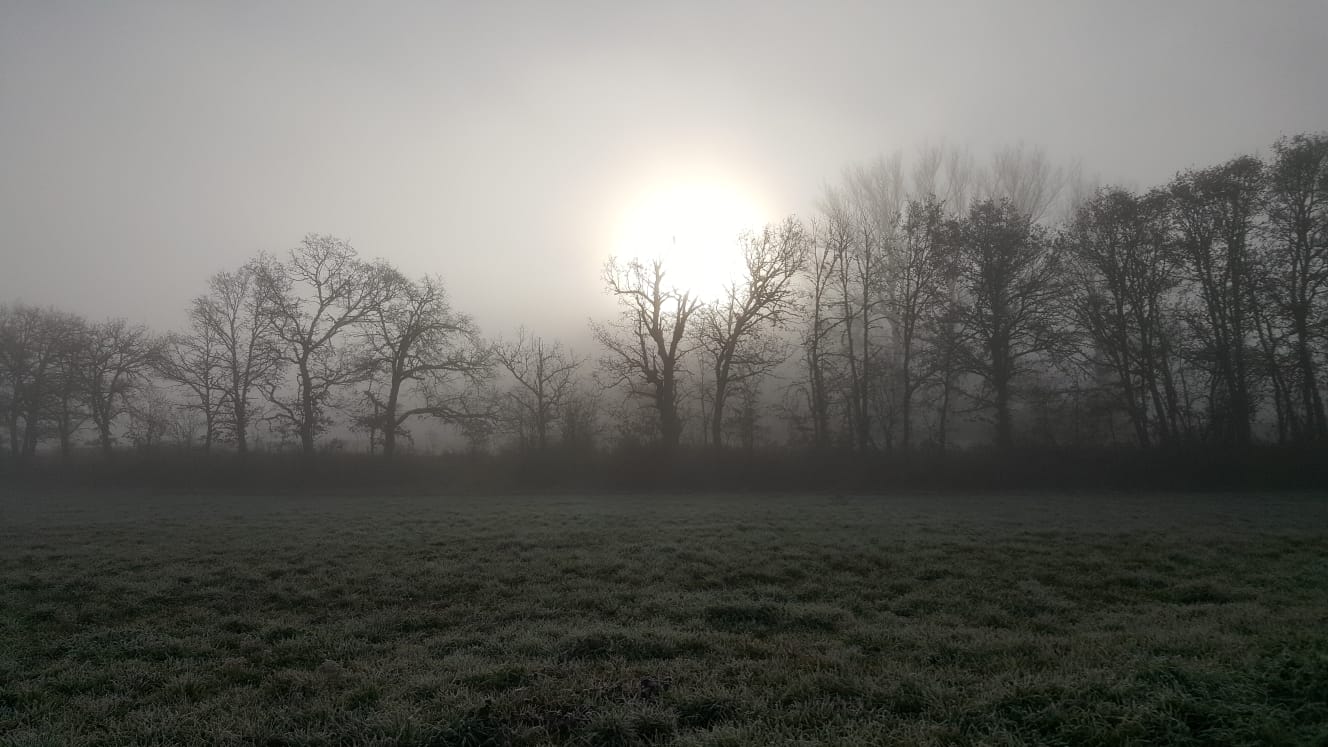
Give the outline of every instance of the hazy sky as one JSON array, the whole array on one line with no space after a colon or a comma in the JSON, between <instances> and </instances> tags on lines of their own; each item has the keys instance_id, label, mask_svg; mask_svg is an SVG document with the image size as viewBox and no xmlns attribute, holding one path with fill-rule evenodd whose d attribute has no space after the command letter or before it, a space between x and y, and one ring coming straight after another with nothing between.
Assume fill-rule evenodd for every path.
<instances>
[{"instance_id":1,"label":"hazy sky","mask_svg":"<svg viewBox=\"0 0 1328 747\"><path fill-rule=\"evenodd\" d=\"M285 251L310 231L348 238L366 257L387 257L409 273L441 273L455 299L492 336L524 322L541 333L582 337L586 316L604 313L598 268L612 250L623 217L644 194L675 184L721 184L770 217L810 213L816 194L848 164L933 142L967 146L977 155L1022 139L1105 180L1150 187L1182 168L1266 148L1278 135L1328 129L1328 2L989 2L511 3L77 2L0 0L0 300L55 305L99 318L116 314L164 328L180 325L186 305L214 271L234 268L261 249Z\"/></svg>"}]
</instances>

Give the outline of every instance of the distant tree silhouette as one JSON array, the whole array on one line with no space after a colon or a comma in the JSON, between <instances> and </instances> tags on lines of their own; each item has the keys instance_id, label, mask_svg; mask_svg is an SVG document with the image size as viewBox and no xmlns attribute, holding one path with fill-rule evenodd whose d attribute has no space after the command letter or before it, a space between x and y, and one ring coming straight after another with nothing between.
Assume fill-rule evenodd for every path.
<instances>
[{"instance_id":1,"label":"distant tree silhouette","mask_svg":"<svg viewBox=\"0 0 1328 747\"><path fill-rule=\"evenodd\" d=\"M494 358L513 379L514 384L506 393L505 400L515 410L518 422L529 425L536 449L541 452L547 451L551 428L563 419L565 405L574 392L576 371L582 362L558 341L547 341L520 328L514 341L497 343L494 347Z\"/></svg>"},{"instance_id":2,"label":"distant tree silhouette","mask_svg":"<svg viewBox=\"0 0 1328 747\"><path fill-rule=\"evenodd\" d=\"M1184 259L1184 266L1199 299L1197 312L1190 316L1190 327L1196 343L1191 349L1191 361L1205 370L1210 382L1209 409L1211 423L1219 440L1239 446L1251 443L1254 408L1251 383L1256 371L1251 364L1251 347L1255 333L1255 261L1253 241L1264 180L1263 165L1253 157L1239 157L1217 167L1182 173L1169 186L1177 244Z\"/></svg>"},{"instance_id":3,"label":"distant tree silhouette","mask_svg":"<svg viewBox=\"0 0 1328 747\"><path fill-rule=\"evenodd\" d=\"M994 411L996 446L1007 450L1013 443L1012 408L1015 382L1037 357L1057 348L1058 335L1053 314L1062 292L1060 263L1053 252L1044 230L1007 200L985 200L974 204L961 227L958 273L965 294L958 311L968 342L961 349L964 368L979 378L982 386L973 396L975 400Z\"/></svg>"},{"instance_id":4,"label":"distant tree silhouette","mask_svg":"<svg viewBox=\"0 0 1328 747\"><path fill-rule=\"evenodd\" d=\"M337 389L366 379L371 371L364 362L364 351L355 344L361 340L351 333L386 300L383 275L361 260L351 245L332 236L309 234L283 263L270 256L263 257L254 268L263 318L277 342L280 358L295 371L294 394L287 394L276 381L264 382L267 398L276 409L277 418L294 431L306 456L314 453L316 436L327 427L330 398Z\"/></svg>"},{"instance_id":5,"label":"distant tree silhouette","mask_svg":"<svg viewBox=\"0 0 1328 747\"><path fill-rule=\"evenodd\" d=\"M84 348L81 368L85 382L91 418L98 432L99 443L104 454L110 455L113 444L113 424L119 416L128 412L131 394L142 384L149 373L151 362L160 354L156 351L158 344L143 325L131 325L121 318L95 325L90 329L88 345Z\"/></svg>"},{"instance_id":6,"label":"distant tree silhouette","mask_svg":"<svg viewBox=\"0 0 1328 747\"><path fill-rule=\"evenodd\" d=\"M682 432L682 422L678 411L680 363L690 350L685 344L688 325L701 305L688 291L677 289L667 282L665 268L661 260L644 263L634 259L623 265L611 259L604 267L603 276L608 292L618 300L621 310L620 319L607 325L591 324L595 338L607 351L600 365L609 376L611 384L627 386L632 395L648 398L657 412L661 443L666 452L671 452L678 446Z\"/></svg>"},{"instance_id":7,"label":"distant tree silhouette","mask_svg":"<svg viewBox=\"0 0 1328 747\"><path fill-rule=\"evenodd\" d=\"M253 399L256 393L275 390L282 372L283 362L276 337L267 317L260 286L260 261L252 261L234 271L217 273L209 279L207 292L194 300L189 314L194 335L204 335L219 349L217 362L220 372L216 384L221 387L230 433L234 439L237 452L242 455L249 451L249 434L255 413Z\"/></svg>"},{"instance_id":8,"label":"distant tree silhouette","mask_svg":"<svg viewBox=\"0 0 1328 747\"><path fill-rule=\"evenodd\" d=\"M1274 158L1268 169L1266 206L1268 217L1259 264L1259 297L1267 302L1268 325L1274 365L1286 369L1286 385L1279 398L1279 435L1301 441L1328 439L1328 421L1323 400L1322 360L1323 346L1328 330L1328 133L1281 138L1274 146Z\"/></svg>"},{"instance_id":9,"label":"distant tree silhouette","mask_svg":"<svg viewBox=\"0 0 1328 747\"><path fill-rule=\"evenodd\" d=\"M76 368L77 359L87 341L83 321L78 317L51 309L18 305L0 307L0 405L3 409L9 447L13 457L31 458L42 440L52 433L59 435L67 453L70 434L82 420L83 383Z\"/></svg>"},{"instance_id":10,"label":"distant tree silhouette","mask_svg":"<svg viewBox=\"0 0 1328 747\"><path fill-rule=\"evenodd\" d=\"M1168 230L1168 203L1165 195L1155 193L1141 197L1121 188L1103 189L1078 208L1062 238L1068 253L1069 308L1071 319L1083 336L1078 349L1089 366L1111 371L1110 393L1129 419L1138 446L1176 443L1185 434L1174 370L1174 342L1168 321L1169 303L1180 283L1181 268L1171 246Z\"/></svg>"},{"instance_id":11,"label":"distant tree silhouette","mask_svg":"<svg viewBox=\"0 0 1328 747\"><path fill-rule=\"evenodd\" d=\"M381 436L384 456L390 458L395 452L398 435L405 433L404 423L412 417L430 416L454 422L474 416L460 401L467 385L486 380L491 364L472 319L451 309L441 279L430 275L413 282L388 265L380 263L369 270L374 273L382 295L362 319L363 335L367 342L365 364L378 385L369 387L366 395L371 406L376 430ZM408 395L412 397L411 405L402 404Z\"/></svg>"},{"instance_id":12,"label":"distant tree silhouette","mask_svg":"<svg viewBox=\"0 0 1328 747\"><path fill-rule=\"evenodd\" d=\"M196 306L191 312L191 326L189 332L169 334L162 340L152 364L159 376L185 390L187 394L183 407L198 414L204 422L203 451L208 453L216 441L220 440L222 417L227 405L224 357L224 350L213 329L199 314Z\"/></svg>"},{"instance_id":13,"label":"distant tree silhouette","mask_svg":"<svg viewBox=\"0 0 1328 747\"><path fill-rule=\"evenodd\" d=\"M824 231L836 255L834 262L833 299L826 298L837 311L834 322L841 342L840 352L848 386L846 401L853 443L858 451L868 451L877 447L874 424L879 406L880 358L876 334L885 324L884 299L879 291L885 278L887 258L892 245L896 241L905 195L901 158L896 157L847 171L842 186L828 189L820 204L827 225Z\"/></svg>"},{"instance_id":14,"label":"distant tree silhouette","mask_svg":"<svg viewBox=\"0 0 1328 747\"><path fill-rule=\"evenodd\" d=\"M786 321L796 301L795 280L802 266L807 238L805 228L792 218L777 226L767 226L759 233L739 238L744 263L742 275L731 284L718 302L700 309L695 327L699 347L707 356L711 371L711 443L716 450L723 447L723 429L727 398L731 387L760 377L787 358L786 346L772 333Z\"/></svg>"},{"instance_id":15,"label":"distant tree silhouette","mask_svg":"<svg viewBox=\"0 0 1328 747\"><path fill-rule=\"evenodd\" d=\"M945 313L952 282L956 274L957 224L947 217L943 203L931 193L922 198L909 200L906 205L900 235L888 256L884 281L885 315L890 325L893 379L898 383L890 388L894 394L892 411L897 413L900 446L907 450L912 442L917 394L934 380L943 359L928 353L930 322Z\"/></svg>"}]
</instances>

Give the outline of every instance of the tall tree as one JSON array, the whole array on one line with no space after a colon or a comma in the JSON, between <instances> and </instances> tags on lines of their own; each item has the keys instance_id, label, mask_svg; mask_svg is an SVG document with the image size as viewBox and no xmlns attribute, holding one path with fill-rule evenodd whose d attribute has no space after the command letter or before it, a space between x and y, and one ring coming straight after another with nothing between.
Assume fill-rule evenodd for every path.
<instances>
[{"instance_id":1,"label":"tall tree","mask_svg":"<svg viewBox=\"0 0 1328 747\"><path fill-rule=\"evenodd\" d=\"M771 327L782 326L797 300L794 281L801 269L807 236L804 227L796 219L790 218L777 226L767 226L758 234L742 236L740 241L744 262L743 275L727 288L724 297L715 304L702 309L696 334L699 346L707 355L712 375L711 443L717 450L722 448L726 401L731 387L764 374L787 357L786 351L766 334Z\"/></svg>"},{"instance_id":2,"label":"tall tree","mask_svg":"<svg viewBox=\"0 0 1328 747\"><path fill-rule=\"evenodd\" d=\"M1294 380L1287 404L1295 408L1295 437L1301 440L1328 438L1328 421L1321 392L1323 384L1320 363L1325 331L1325 313L1328 309L1328 133L1281 138L1274 146L1274 159L1268 170L1267 233L1262 254L1261 297L1268 300L1271 312L1280 319L1281 335L1290 349Z\"/></svg>"},{"instance_id":3,"label":"tall tree","mask_svg":"<svg viewBox=\"0 0 1328 747\"><path fill-rule=\"evenodd\" d=\"M261 264L255 260L234 271L217 273L208 280L208 292L195 299L191 311L191 320L201 334L206 334L219 349L217 364L221 373L216 383L221 386L229 429L234 439L237 452L242 455L249 451L249 434L254 414L254 392L275 389L283 364L272 325L268 321L259 285Z\"/></svg>"},{"instance_id":4,"label":"tall tree","mask_svg":"<svg viewBox=\"0 0 1328 747\"><path fill-rule=\"evenodd\" d=\"M1088 365L1110 369L1114 399L1129 418L1136 442L1143 447L1175 441L1181 434L1180 405L1172 370L1172 345L1168 335L1166 306L1179 284L1179 268L1169 245L1166 196L1154 193L1143 197L1118 188L1102 190L1079 207L1063 238L1072 265L1068 268L1070 312L1076 325L1086 335L1081 348Z\"/></svg>"},{"instance_id":5,"label":"tall tree","mask_svg":"<svg viewBox=\"0 0 1328 747\"><path fill-rule=\"evenodd\" d=\"M469 317L452 310L440 278L429 275L413 282L393 268L381 263L373 269L382 297L370 307L362 322L367 345L367 364L375 378L366 395L372 408L375 430L381 434L384 455L389 458L395 453L398 436L405 434L404 424L412 417L431 416L459 423L475 414L456 400L463 395L465 385L483 381L489 369L489 358L479 339L479 332Z\"/></svg>"},{"instance_id":6,"label":"tall tree","mask_svg":"<svg viewBox=\"0 0 1328 747\"><path fill-rule=\"evenodd\" d=\"M876 332L884 323L882 286L887 258L896 240L904 199L902 160L897 156L848 171L841 187L828 189L820 208L833 227L829 233L838 240L836 248L840 253L836 260L835 301L839 309L838 322L849 385L848 398L854 445L861 452L875 447L873 425L874 395L878 384L877 365L879 359Z\"/></svg>"},{"instance_id":7,"label":"tall tree","mask_svg":"<svg viewBox=\"0 0 1328 747\"><path fill-rule=\"evenodd\" d=\"M1252 307L1255 297L1254 247L1252 242L1264 180L1262 163L1253 157L1239 157L1219 166L1180 174L1169 187L1173 218L1188 274L1200 297L1199 311L1191 326L1201 346L1195 359L1209 364L1211 371L1210 418L1220 439L1241 446L1251 443L1254 408L1250 346L1255 331Z\"/></svg>"},{"instance_id":8,"label":"tall tree","mask_svg":"<svg viewBox=\"0 0 1328 747\"><path fill-rule=\"evenodd\" d=\"M506 394L506 399L518 413L520 422L529 424L537 451L543 452L547 449L551 428L562 420L564 406L574 394L575 374L582 361L569 351L558 341L547 341L520 328L514 341L497 343L494 347L494 358L512 378L513 385Z\"/></svg>"},{"instance_id":9,"label":"tall tree","mask_svg":"<svg viewBox=\"0 0 1328 747\"><path fill-rule=\"evenodd\" d=\"M810 422L812 444L817 450L826 448L831 444L832 370L833 338L839 323L831 302L834 282L838 276L838 264L847 243L847 223L826 219L813 220L802 263L804 278L802 309L805 326L801 337L802 355L806 378L802 388Z\"/></svg>"},{"instance_id":10,"label":"tall tree","mask_svg":"<svg viewBox=\"0 0 1328 747\"><path fill-rule=\"evenodd\" d=\"M943 312L950 281L955 271L954 253L956 226L947 218L943 203L932 194L907 202L899 241L888 257L885 278L885 314L890 326L897 384L896 409L899 414L900 446L906 450L910 447L913 431L914 401L919 390L930 381L936 357L926 355L927 322Z\"/></svg>"},{"instance_id":11,"label":"tall tree","mask_svg":"<svg viewBox=\"0 0 1328 747\"><path fill-rule=\"evenodd\" d=\"M974 203L961 228L958 274L965 294L959 310L970 343L964 350L965 368L980 379L983 389L974 396L979 403L994 409L995 444L1004 450L1013 444L1013 423L1012 408L1015 382L1028 368L1035 358L1054 349L1059 339L1054 314L1060 293L1060 264L1042 228L1007 200Z\"/></svg>"},{"instance_id":12,"label":"tall tree","mask_svg":"<svg viewBox=\"0 0 1328 747\"><path fill-rule=\"evenodd\" d=\"M329 423L327 411L334 391L367 378L370 370L364 366L363 351L356 348L357 336L349 334L383 303L385 286L381 274L360 259L353 246L332 236L309 234L284 263L266 256L256 265L256 279L264 319L277 342L280 359L295 370L295 392L286 394L275 381L265 383L267 398L276 409L277 418L297 433L303 454L312 455L316 437Z\"/></svg>"},{"instance_id":13,"label":"tall tree","mask_svg":"<svg viewBox=\"0 0 1328 747\"><path fill-rule=\"evenodd\" d=\"M146 377L152 360L157 356L156 344L146 328L140 325L131 325L121 318L95 325L91 329L82 364L91 418L97 429L99 441L104 454L110 455L114 443L113 428L117 418L128 411L131 395Z\"/></svg>"},{"instance_id":14,"label":"tall tree","mask_svg":"<svg viewBox=\"0 0 1328 747\"><path fill-rule=\"evenodd\" d=\"M612 259L604 267L603 276L608 292L616 298L620 307L620 317L607 325L591 324L595 339L607 349L600 366L610 375L612 384L625 384L632 395L647 398L656 410L661 444L667 454L678 446L682 432L682 421L678 411L680 364L690 349L684 344L689 323L701 304L687 291L678 289L667 283L665 268L661 260L644 263L634 259L623 265Z\"/></svg>"},{"instance_id":15,"label":"tall tree","mask_svg":"<svg viewBox=\"0 0 1328 747\"><path fill-rule=\"evenodd\" d=\"M67 390L68 361L83 341L81 319L52 309L19 305L11 307L0 307L0 379L3 383L6 427L12 457L31 458L40 442L54 431L59 431L63 395Z\"/></svg>"},{"instance_id":16,"label":"tall tree","mask_svg":"<svg viewBox=\"0 0 1328 747\"><path fill-rule=\"evenodd\" d=\"M190 314L190 328L188 332L168 335L162 342L152 366L159 375L187 392L184 408L198 414L204 425L203 450L208 453L218 439L223 413L227 405L226 390L225 350L212 327L204 316L200 315L201 308L196 304ZM155 394L146 401L155 405L160 396Z\"/></svg>"}]
</instances>

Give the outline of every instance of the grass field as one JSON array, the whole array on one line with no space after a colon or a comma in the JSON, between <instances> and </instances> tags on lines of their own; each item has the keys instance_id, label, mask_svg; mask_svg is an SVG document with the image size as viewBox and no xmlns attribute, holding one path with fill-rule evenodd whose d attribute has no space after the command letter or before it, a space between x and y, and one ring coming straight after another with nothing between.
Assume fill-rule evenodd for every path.
<instances>
[{"instance_id":1,"label":"grass field","mask_svg":"<svg viewBox=\"0 0 1328 747\"><path fill-rule=\"evenodd\" d=\"M0 745L242 744L272 745L799 744L1328 744L1328 500L1321 496L1044 496L852 497L677 496L347 499L93 496L0 498Z\"/></svg>"}]
</instances>

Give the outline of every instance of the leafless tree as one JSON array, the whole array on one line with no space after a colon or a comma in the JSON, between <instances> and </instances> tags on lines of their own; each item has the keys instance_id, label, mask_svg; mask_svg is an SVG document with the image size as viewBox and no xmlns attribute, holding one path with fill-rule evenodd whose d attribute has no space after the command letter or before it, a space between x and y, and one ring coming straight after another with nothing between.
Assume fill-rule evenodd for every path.
<instances>
[{"instance_id":1,"label":"leafless tree","mask_svg":"<svg viewBox=\"0 0 1328 747\"><path fill-rule=\"evenodd\" d=\"M113 427L117 418L128 411L131 394L143 381L155 357L157 344L144 326L128 324L124 319L115 319L93 326L90 331L81 366L83 372L91 418L96 428L103 453L109 455L113 446Z\"/></svg>"},{"instance_id":2,"label":"leafless tree","mask_svg":"<svg viewBox=\"0 0 1328 747\"><path fill-rule=\"evenodd\" d=\"M228 404L226 400L227 382L225 360L225 350L199 305L195 305L190 314L190 328L188 332L168 335L159 347L153 367L161 377L185 390L187 394L183 407L198 413L203 423L203 451L210 452L213 445L219 439L222 416Z\"/></svg>"},{"instance_id":3,"label":"leafless tree","mask_svg":"<svg viewBox=\"0 0 1328 747\"><path fill-rule=\"evenodd\" d=\"M265 382L265 392L280 421L297 433L303 454L313 455L316 436L329 424L327 410L334 392L345 386L365 380L369 373L361 350L354 345L361 338L350 333L384 302L384 283L380 273L360 259L352 246L332 236L309 234L284 263L265 256L256 265L256 277L263 318L277 341L280 358L295 370L294 393L284 392L276 382Z\"/></svg>"},{"instance_id":4,"label":"leafless tree","mask_svg":"<svg viewBox=\"0 0 1328 747\"><path fill-rule=\"evenodd\" d=\"M559 423L559 442L561 447L569 452L586 453L592 452L602 434L603 425L601 418L603 410L598 392L593 390L584 379L573 382L563 401Z\"/></svg>"},{"instance_id":5,"label":"leafless tree","mask_svg":"<svg viewBox=\"0 0 1328 747\"><path fill-rule=\"evenodd\" d=\"M1081 204L1063 239L1068 252L1069 309L1076 326L1085 336L1078 348L1090 367L1110 370L1113 397L1129 418L1138 444L1144 447L1179 440L1183 429L1178 395L1173 373L1173 345L1168 332L1167 307L1180 281L1180 270L1169 245L1166 196L1155 193L1141 197L1123 189L1107 189Z\"/></svg>"},{"instance_id":6,"label":"leafless tree","mask_svg":"<svg viewBox=\"0 0 1328 747\"><path fill-rule=\"evenodd\" d=\"M19 305L11 307L0 306L0 404L3 408L11 456L29 458L33 456L40 442L53 433L61 437L62 452L67 454L71 433L83 420L78 414L81 410L82 388L73 369L73 360L86 340L82 320L78 317L51 309Z\"/></svg>"},{"instance_id":7,"label":"leafless tree","mask_svg":"<svg viewBox=\"0 0 1328 747\"><path fill-rule=\"evenodd\" d=\"M802 395L807 407L812 445L819 450L830 446L832 394L831 349L833 337L841 321L831 308L832 286L839 274L837 264L845 253L848 240L846 222L818 218L813 222L801 265L803 269L803 316L805 325L801 338L802 354L806 377Z\"/></svg>"},{"instance_id":8,"label":"leafless tree","mask_svg":"<svg viewBox=\"0 0 1328 747\"><path fill-rule=\"evenodd\" d=\"M648 398L656 411L662 446L667 453L677 448L682 432L682 422L678 411L680 364L690 350L684 345L688 326L701 304L687 291L678 289L667 283L665 268L661 259L645 264L635 259L623 265L611 259L604 267L603 276L607 289L619 302L621 313L617 320L606 325L591 323L595 338L607 351L600 363L613 385L625 385L633 396Z\"/></svg>"},{"instance_id":9,"label":"leafless tree","mask_svg":"<svg viewBox=\"0 0 1328 747\"><path fill-rule=\"evenodd\" d=\"M727 397L732 386L762 376L787 357L786 347L768 335L772 329L783 325L794 307L797 292L794 282L803 264L807 237L805 227L793 217L776 226L767 226L759 233L740 237L744 266L743 274L729 286L720 301L701 310L696 327L696 337L711 369L711 442L715 449L722 449Z\"/></svg>"},{"instance_id":10,"label":"leafless tree","mask_svg":"<svg viewBox=\"0 0 1328 747\"><path fill-rule=\"evenodd\" d=\"M961 228L958 274L965 294L959 310L969 344L962 348L965 368L981 380L983 387L974 397L981 404L995 409L995 443L1004 450L1013 443L1012 410L1014 383L1036 357L1055 349L1059 338L1054 313L1061 296L1060 265L1043 230L1009 200L995 202L988 200L974 204Z\"/></svg>"},{"instance_id":11,"label":"leafless tree","mask_svg":"<svg viewBox=\"0 0 1328 747\"><path fill-rule=\"evenodd\" d=\"M976 181L976 195L980 200L998 203L1004 200L1009 202L1015 211L1023 215L1030 221L1036 223L1043 221L1054 209L1072 175L1063 168L1054 165L1043 149L1022 144L1001 149L994 154L987 169L979 172Z\"/></svg>"},{"instance_id":12,"label":"leafless tree","mask_svg":"<svg viewBox=\"0 0 1328 747\"><path fill-rule=\"evenodd\" d=\"M932 194L907 202L899 240L888 256L883 284L885 288L885 313L891 332L897 396L896 409L899 415L900 446L905 449L910 448L914 418L914 401L920 389L931 380L937 358L925 354L929 321L944 312L951 281L956 273L955 252L957 241L957 225L946 217L944 204Z\"/></svg>"},{"instance_id":13,"label":"leafless tree","mask_svg":"<svg viewBox=\"0 0 1328 747\"><path fill-rule=\"evenodd\" d=\"M163 447L173 432L179 431L179 408L160 390L150 384L138 388L127 399L125 410L128 416L128 423L125 433L135 448L141 451L152 451Z\"/></svg>"},{"instance_id":14,"label":"leafless tree","mask_svg":"<svg viewBox=\"0 0 1328 747\"><path fill-rule=\"evenodd\" d=\"M835 261L834 303L840 308L837 320L849 382L848 401L855 446L860 452L875 447L873 435L873 398L878 378L875 364L879 361L876 333L884 322L882 289L886 260L896 240L904 199L902 160L896 157L876 161L868 166L849 170L841 187L828 189L820 206L840 254Z\"/></svg>"},{"instance_id":15,"label":"leafless tree","mask_svg":"<svg viewBox=\"0 0 1328 747\"><path fill-rule=\"evenodd\" d=\"M255 260L235 271L217 273L209 279L207 293L195 299L191 311L191 321L198 335L206 335L218 349L217 365L221 370L216 384L221 386L229 429L234 439L237 452L243 455L249 451L249 435L254 414L254 393L275 390L283 364L272 325L268 322L259 286L261 264Z\"/></svg>"},{"instance_id":16,"label":"leafless tree","mask_svg":"<svg viewBox=\"0 0 1328 747\"><path fill-rule=\"evenodd\" d=\"M1220 438L1238 446L1251 443L1253 408L1249 346L1256 331L1254 324L1255 274L1253 237L1264 179L1262 163L1253 157L1239 157L1217 167L1180 174L1169 188L1179 247L1185 259L1185 268L1200 297L1199 312L1193 316L1192 329L1197 342L1194 361L1209 361L1211 386L1210 416Z\"/></svg>"},{"instance_id":17,"label":"leafless tree","mask_svg":"<svg viewBox=\"0 0 1328 747\"><path fill-rule=\"evenodd\" d=\"M406 433L403 425L412 417L430 416L456 423L477 416L474 411L460 402L468 387L485 381L491 364L472 319L452 309L440 278L428 275L414 282L395 269L381 263L372 269L382 296L362 318L367 351L366 363L373 377L366 395L373 414L375 430L381 434L384 455L389 458L395 453L398 436Z\"/></svg>"},{"instance_id":18,"label":"leafless tree","mask_svg":"<svg viewBox=\"0 0 1328 747\"><path fill-rule=\"evenodd\" d=\"M547 449L551 428L562 419L564 406L574 391L576 371L583 361L570 352L559 341L546 342L542 337L530 334L522 327L513 342L500 342L494 346L494 359L510 374L514 383L506 393L506 400L515 410L521 423L529 423L536 447L541 453Z\"/></svg>"},{"instance_id":19,"label":"leafless tree","mask_svg":"<svg viewBox=\"0 0 1328 747\"><path fill-rule=\"evenodd\" d=\"M1269 302L1268 314L1277 318L1276 337L1288 350L1291 385L1285 395L1285 418L1294 438L1304 440L1328 438L1328 421L1322 396L1321 354L1328 321L1328 133L1281 138L1274 146L1274 159L1268 168L1267 229L1261 258L1260 295Z\"/></svg>"}]
</instances>

